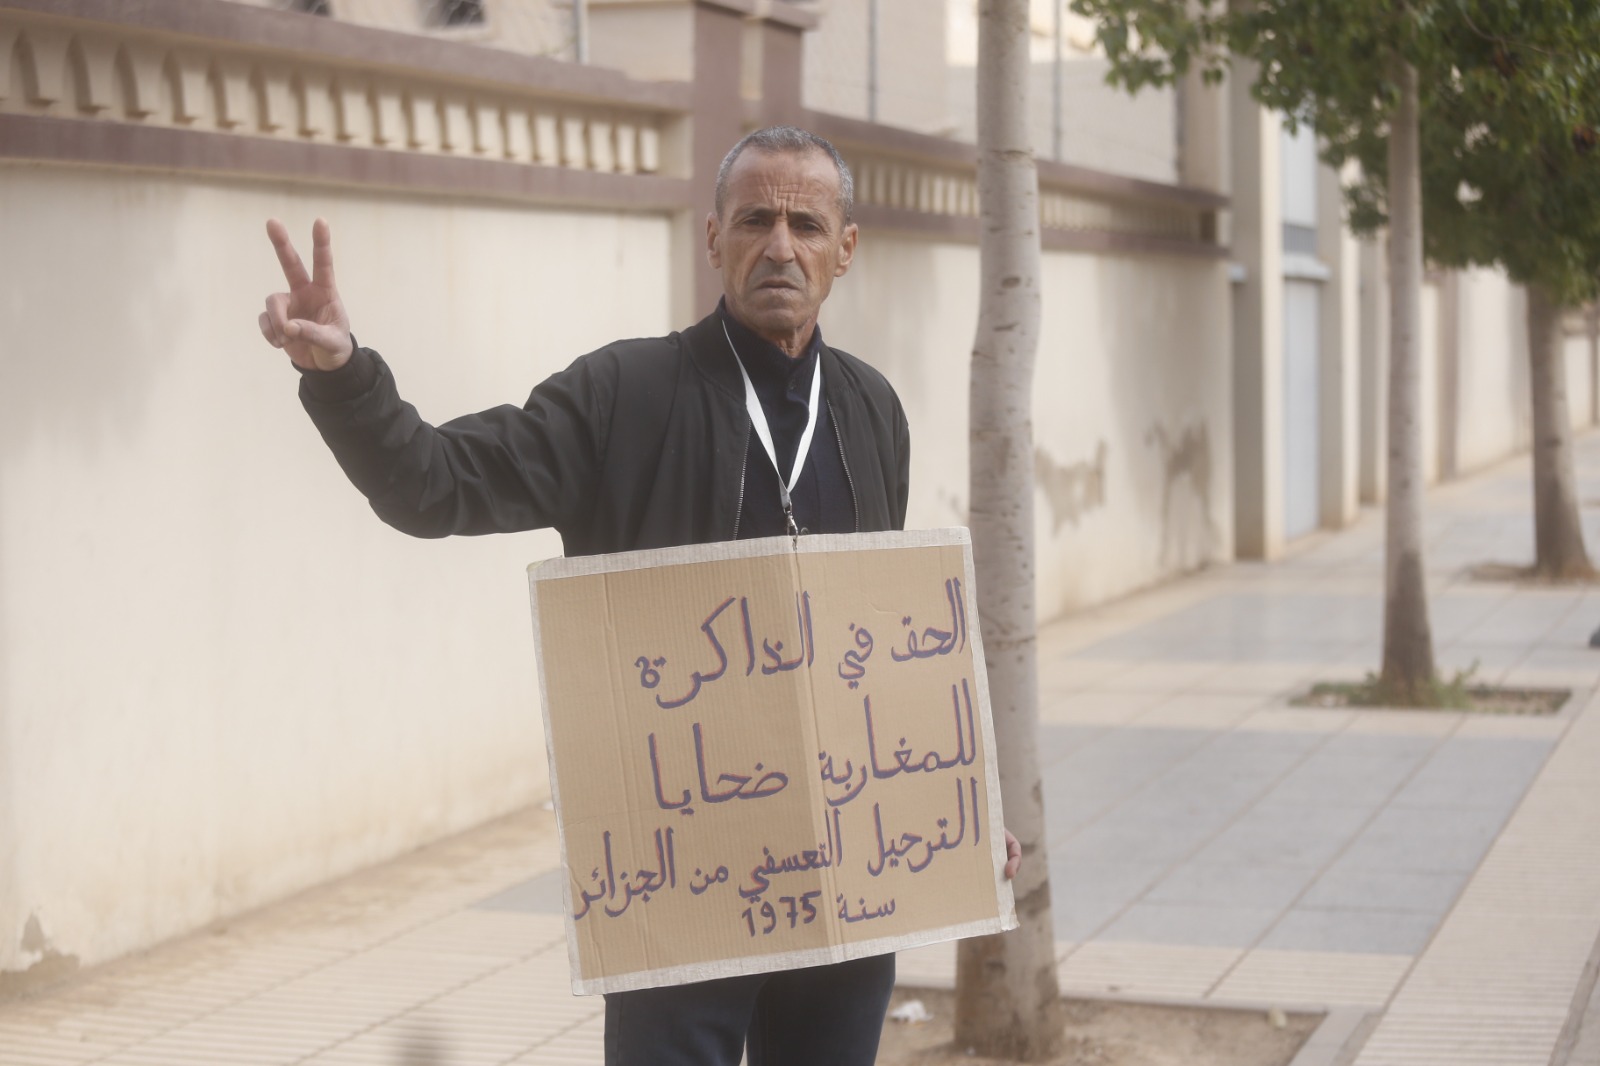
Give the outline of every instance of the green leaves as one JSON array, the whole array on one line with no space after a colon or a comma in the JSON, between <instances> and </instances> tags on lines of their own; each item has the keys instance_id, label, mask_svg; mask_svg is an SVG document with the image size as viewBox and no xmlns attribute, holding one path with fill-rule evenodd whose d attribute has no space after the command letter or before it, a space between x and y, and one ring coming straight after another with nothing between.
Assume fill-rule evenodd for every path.
<instances>
[{"instance_id":1,"label":"green leaves","mask_svg":"<svg viewBox=\"0 0 1600 1066\"><path fill-rule=\"evenodd\" d=\"M1386 73L1396 54L1420 72L1425 251L1442 266L1501 265L1516 281L1542 283L1566 303L1582 302L1600 291L1600 62L1600 1L1586 0L1258 0L1253 4L1205 0L1072 0L1073 11L1096 19L1111 66L1108 81L1131 91L1172 82L1194 67L1215 84L1235 55L1256 61L1258 72L1250 93L1264 105L1283 114L1291 127L1307 121L1318 131L1324 160L1336 167L1354 159L1360 175L1346 193L1352 229L1368 233L1386 224L1387 133L1397 94Z\"/></svg>"},{"instance_id":2,"label":"green leaves","mask_svg":"<svg viewBox=\"0 0 1600 1066\"><path fill-rule=\"evenodd\" d=\"M1075 13L1096 19L1100 25L1098 38L1112 64L1107 81L1134 93L1147 85L1168 85L1197 65L1206 79L1213 83L1221 79L1228 60L1215 11L1223 6L1215 0L1198 0L1199 19L1188 18L1182 5L1165 0L1072 0L1071 7Z\"/></svg>"}]
</instances>

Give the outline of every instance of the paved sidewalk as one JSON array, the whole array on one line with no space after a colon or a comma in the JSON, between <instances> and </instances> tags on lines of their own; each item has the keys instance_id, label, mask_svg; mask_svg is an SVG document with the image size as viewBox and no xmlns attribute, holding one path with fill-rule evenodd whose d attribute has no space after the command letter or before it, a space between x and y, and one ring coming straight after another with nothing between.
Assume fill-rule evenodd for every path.
<instances>
[{"instance_id":1,"label":"paved sidewalk","mask_svg":"<svg viewBox=\"0 0 1600 1066\"><path fill-rule=\"evenodd\" d=\"M1064 989L1077 994L1382 1013L1358 1063L1546 1065L1572 1015L1586 1009L1584 973L1600 930L1600 653L1585 646L1600 621L1600 588L1546 589L1470 581L1469 564L1532 557L1528 462L1520 459L1429 495L1429 581L1440 666L1506 685L1571 687L1575 696L1552 718L1292 708L1287 700L1315 679L1358 679L1376 664L1380 633L1382 521L1374 511L1348 530L1314 537L1283 562L1223 566L1053 625L1041 635L1042 737L1055 920ZM601 1000L569 996L553 816L534 809L155 951L94 971L55 991L0 1007L0 1065L19 1066L218 1064L600 1063ZM949 944L901 955L902 984L949 984L954 952ZM1583 495L1600 498L1600 435L1579 440Z\"/></svg>"}]
</instances>

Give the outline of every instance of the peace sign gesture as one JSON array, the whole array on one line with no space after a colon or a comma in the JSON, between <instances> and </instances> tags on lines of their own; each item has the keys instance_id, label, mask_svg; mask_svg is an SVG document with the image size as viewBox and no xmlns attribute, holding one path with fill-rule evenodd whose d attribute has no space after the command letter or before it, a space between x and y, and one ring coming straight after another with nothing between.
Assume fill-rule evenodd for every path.
<instances>
[{"instance_id":1,"label":"peace sign gesture","mask_svg":"<svg viewBox=\"0 0 1600 1066\"><path fill-rule=\"evenodd\" d=\"M335 286L329 224L319 217L313 225L313 270L309 276L281 220L269 219L266 232L275 249L289 287L288 293L275 293L266 298L266 309L257 319L262 333L269 344L286 351L294 365L306 370L332 371L343 365L352 355L349 321Z\"/></svg>"}]
</instances>

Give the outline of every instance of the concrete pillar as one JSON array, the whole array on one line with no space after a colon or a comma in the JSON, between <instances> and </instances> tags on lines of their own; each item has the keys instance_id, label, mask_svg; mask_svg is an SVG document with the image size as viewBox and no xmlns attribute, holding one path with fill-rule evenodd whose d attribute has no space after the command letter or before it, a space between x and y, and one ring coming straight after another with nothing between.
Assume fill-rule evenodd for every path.
<instances>
[{"instance_id":1,"label":"concrete pillar","mask_svg":"<svg viewBox=\"0 0 1600 1066\"><path fill-rule=\"evenodd\" d=\"M1284 539L1283 396L1283 347L1284 343L1279 119L1251 98L1248 87L1256 80L1255 64L1237 60L1228 85L1232 198L1230 245L1243 276L1234 285L1233 437L1236 550L1240 558L1271 559L1281 553Z\"/></svg>"},{"instance_id":2,"label":"concrete pillar","mask_svg":"<svg viewBox=\"0 0 1600 1066\"><path fill-rule=\"evenodd\" d=\"M681 322L693 322L713 309L722 291L721 277L708 264L705 245L706 220L714 208L715 175L725 154L745 132L743 114L743 39L745 18L755 12L752 0L693 0L693 42L694 50L692 103L693 123L690 139L690 175L692 202L687 223L676 228L692 235L679 261L693 263L683 276L693 278L691 308L678 308ZM685 294L674 292L675 303Z\"/></svg>"},{"instance_id":3,"label":"concrete pillar","mask_svg":"<svg viewBox=\"0 0 1600 1066\"><path fill-rule=\"evenodd\" d=\"M1178 98L1180 102L1179 129L1178 177L1181 184L1218 192L1226 192L1230 185L1228 144L1229 86L1233 80L1230 76L1221 85L1206 85L1197 69L1191 68L1179 83Z\"/></svg>"},{"instance_id":4,"label":"concrete pillar","mask_svg":"<svg viewBox=\"0 0 1600 1066\"><path fill-rule=\"evenodd\" d=\"M1460 391L1461 365L1461 280L1458 271L1442 271L1437 280L1437 387L1435 420L1438 481L1454 480L1459 471Z\"/></svg>"},{"instance_id":5,"label":"concrete pillar","mask_svg":"<svg viewBox=\"0 0 1600 1066\"><path fill-rule=\"evenodd\" d=\"M1586 333L1588 344L1589 363L1590 405L1590 425L1600 425L1600 302L1591 302L1585 312Z\"/></svg>"},{"instance_id":6,"label":"concrete pillar","mask_svg":"<svg viewBox=\"0 0 1600 1066\"><path fill-rule=\"evenodd\" d=\"M682 268L674 272L672 296L673 319L687 324L713 309L722 289L720 278L707 264L705 245L706 219L713 209L716 173L725 154L746 131L747 107L766 124L798 122L802 116L802 34L816 25L817 15L787 0L589 0L590 53L596 65L618 67L637 78L688 81L693 86L685 157L673 161L670 170L686 174L691 184L692 206L675 218L673 258Z\"/></svg>"},{"instance_id":7,"label":"concrete pillar","mask_svg":"<svg viewBox=\"0 0 1600 1066\"><path fill-rule=\"evenodd\" d=\"M817 26L818 18L814 13L782 0L764 0L751 24L759 37L759 92L763 125L795 124L802 118L803 33Z\"/></svg>"},{"instance_id":8,"label":"concrete pillar","mask_svg":"<svg viewBox=\"0 0 1600 1066\"><path fill-rule=\"evenodd\" d=\"M1317 257L1329 270L1319 309L1319 428L1319 521L1324 528L1340 528L1352 522L1359 511L1360 399L1361 350L1360 345L1360 278L1359 245L1344 226L1345 210L1340 174L1328 166L1317 168Z\"/></svg>"},{"instance_id":9,"label":"concrete pillar","mask_svg":"<svg viewBox=\"0 0 1600 1066\"><path fill-rule=\"evenodd\" d=\"M1389 333L1389 299L1386 237L1380 236L1360 243L1360 409L1358 487L1360 500L1367 504L1378 504L1386 500L1387 405Z\"/></svg>"}]
</instances>

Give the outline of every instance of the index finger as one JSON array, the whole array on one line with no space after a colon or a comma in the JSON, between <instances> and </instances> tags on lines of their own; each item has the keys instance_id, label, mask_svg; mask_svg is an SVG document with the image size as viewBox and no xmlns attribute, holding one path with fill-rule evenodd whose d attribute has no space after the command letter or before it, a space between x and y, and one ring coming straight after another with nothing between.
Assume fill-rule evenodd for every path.
<instances>
[{"instance_id":1,"label":"index finger","mask_svg":"<svg viewBox=\"0 0 1600 1066\"><path fill-rule=\"evenodd\" d=\"M311 279L290 240L287 229L282 222L276 219L269 219L266 226L268 235L273 245L287 282L292 290L309 283Z\"/></svg>"}]
</instances>

